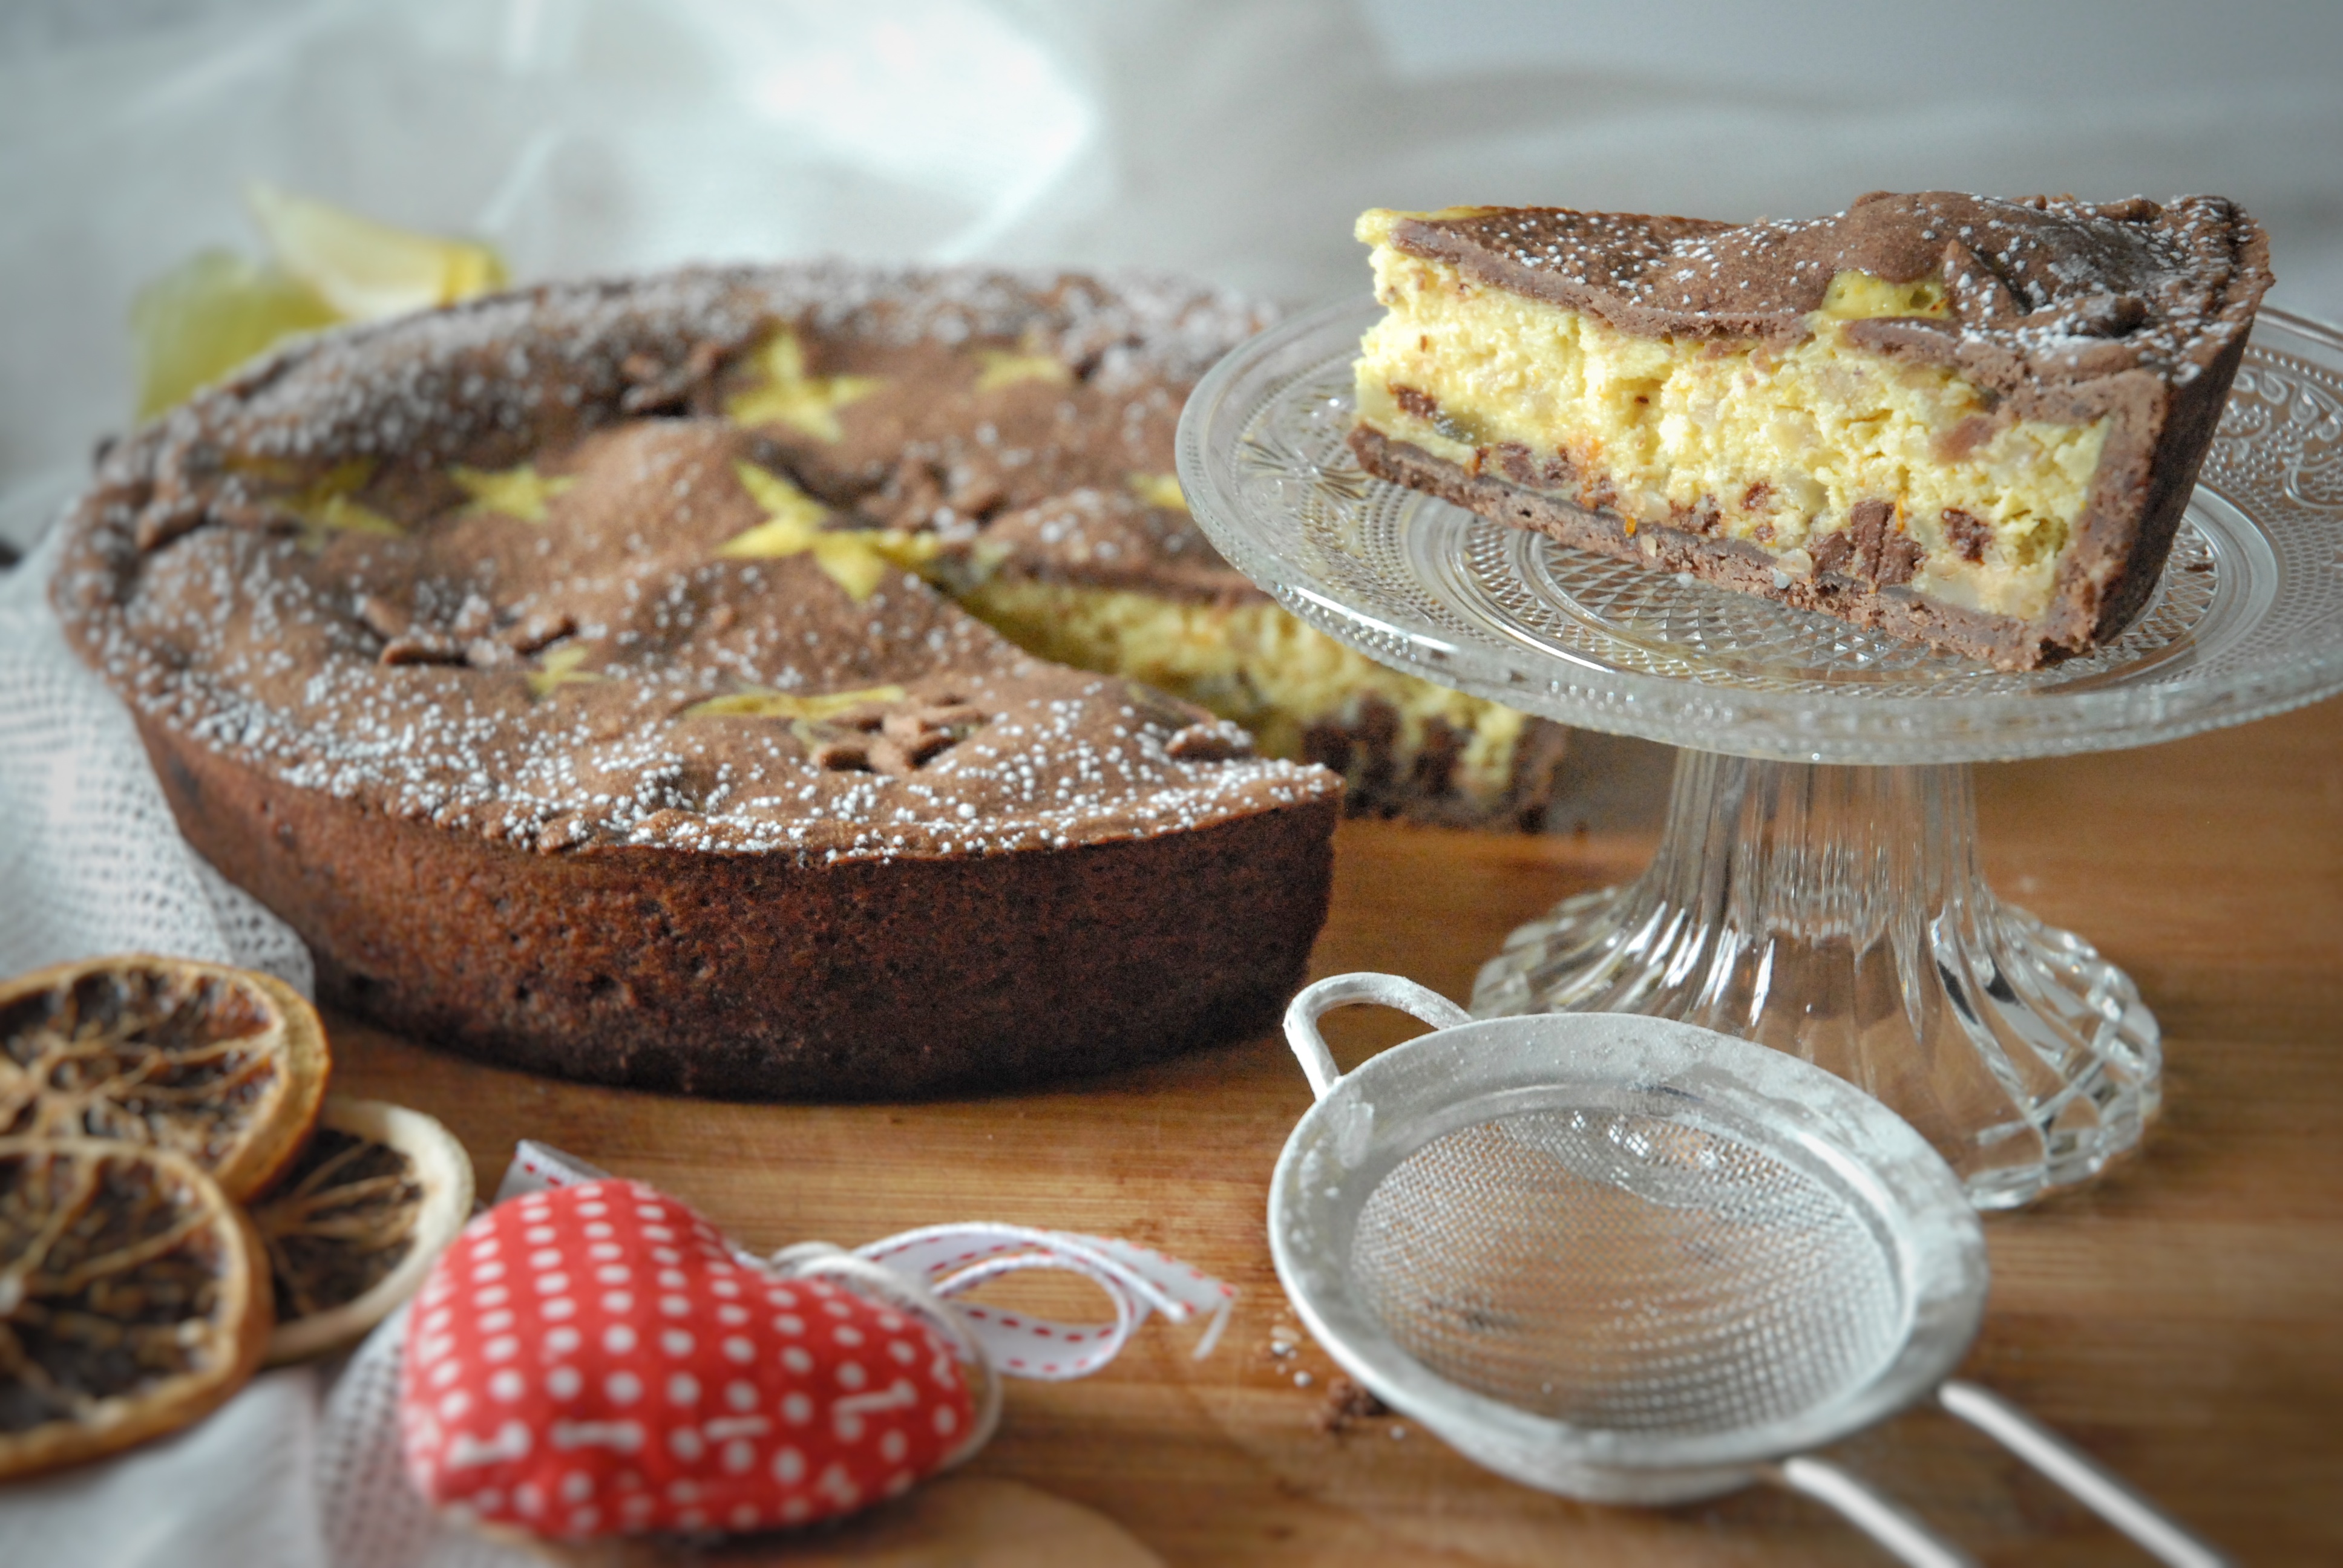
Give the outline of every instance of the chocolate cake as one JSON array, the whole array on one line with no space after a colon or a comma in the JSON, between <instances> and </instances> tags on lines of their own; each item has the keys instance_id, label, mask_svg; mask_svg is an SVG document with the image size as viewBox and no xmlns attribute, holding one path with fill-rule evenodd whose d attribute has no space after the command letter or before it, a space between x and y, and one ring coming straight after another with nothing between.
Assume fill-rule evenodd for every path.
<instances>
[{"instance_id":1,"label":"chocolate cake","mask_svg":"<svg viewBox=\"0 0 2343 1568\"><path fill-rule=\"evenodd\" d=\"M1302 972L1325 909L1339 780L1323 768L1259 757L1242 729L1147 687L1031 657L935 588L954 559L1001 563L986 535L1042 508L1127 490L1131 470L1159 471L1183 388L1254 320L1227 298L1172 284L806 266L545 288L316 338L260 362L115 447L77 509L53 597L78 650L126 698L188 839L310 942L324 998L412 1034L528 1069L609 1082L738 1096L903 1096L1107 1069L1270 1026Z\"/></svg>"},{"instance_id":2,"label":"chocolate cake","mask_svg":"<svg viewBox=\"0 0 2343 1568\"><path fill-rule=\"evenodd\" d=\"M2246 214L2217 196L2089 205L2066 197L2004 201L1943 192L1870 195L1832 217L1745 225L1545 208L1457 208L1425 215L1372 210L1359 223L1388 313L1363 342L1353 447L1369 471L1584 549L1739 588L2020 670L2094 648L2118 634L2147 600L2168 551L2269 276L2267 237Z\"/></svg>"}]
</instances>

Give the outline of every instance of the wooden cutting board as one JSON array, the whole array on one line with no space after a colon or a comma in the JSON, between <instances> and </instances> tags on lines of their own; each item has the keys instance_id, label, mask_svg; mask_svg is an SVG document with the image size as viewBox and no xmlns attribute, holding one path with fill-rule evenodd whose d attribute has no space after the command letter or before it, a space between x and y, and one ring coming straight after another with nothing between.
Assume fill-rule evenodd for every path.
<instances>
[{"instance_id":1,"label":"wooden cutting board","mask_svg":"<svg viewBox=\"0 0 2343 1568\"><path fill-rule=\"evenodd\" d=\"M2343 702L2151 749L1978 769L1986 859L1999 891L2093 941L2134 976L2166 1029L2166 1109L2146 1148L2088 1188L1987 1222L1995 1285L1983 1333L1962 1372L2016 1398L2245 1563L2343 1563ZM1875 1564L1885 1558L1818 1505L1764 1487L1700 1505L1644 1512L1575 1504L1479 1472L1406 1421L1332 1417L1331 1362L1293 1328L1262 1237L1267 1179L1309 1091L1281 1041L1266 1038L1058 1091L906 1106L749 1106L579 1087L495 1070L336 1017L337 1088L425 1108L464 1139L488 1191L522 1136L669 1190L758 1249L813 1238L853 1245L918 1224L980 1217L1129 1237L1186 1259L1241 1288L1237 1313L1215 1354L1195 1361L1191 1331L1150 1323L1113 1368L1083 1382L1011 1385L1003 1431L965 1473L1023 1483L1098 1512L1172 1564ZM1508 930L1566 895L1634 875L1655 842L1668 758L1659 749L1590 737L1576 754L1572 830L1534 838L1353 822L1341 831L1333 910L1314 970L1397 970L1460 999ZM1978 1435L1939 1413L1908 1414L1831 1450L1990 1563L2137 1564L2144 1556ZM1413 1030L1397 1017L1354 1011L1329 1021L1344 1068ZM850 1531L795 1551L807 1561L845 1561Z\"/></svg>"}]
</instances>

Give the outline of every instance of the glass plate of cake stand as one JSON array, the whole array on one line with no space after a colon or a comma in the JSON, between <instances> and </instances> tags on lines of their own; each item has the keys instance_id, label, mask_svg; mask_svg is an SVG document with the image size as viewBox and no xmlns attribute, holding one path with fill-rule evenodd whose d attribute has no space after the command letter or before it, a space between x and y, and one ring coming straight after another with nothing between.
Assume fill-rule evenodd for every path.
<instances>
[{"instance_id":1,"label":"glass plate of cake stand","mask_svg":"<svg viewBox=\"0 0 2343 1568\"><path fill-rule=\"evenodd\" d=\"M1302 315L1252 340L1212 370L1189 401L1180 429L1179 476L1196 518L1227 558L1296 617L1393 668L1569 725L1638 736L1681 748L1660 849L1635 882L1572 898L1514 933L1480 972L1471 1006L1482 1017L1545 1010L1627 1010L1680 1019L1782 1048L1855 1082L1906 1117L1949 1160L1980 1208L2009 1208L2090 1176L2138 1140L2159 1099L2160 1031L2134 983L2080 936L2052 928L1992 893L1980 871L1970 764L2147 745L2275 713L2343 691L2343 333L2265 310L2155 598L2117 643L2045 670L2012 675L1756 598L1571 549L1365 475L1350 454L1352 358L1380 308L1363 297Z\"/></svg>"}]
</instances>

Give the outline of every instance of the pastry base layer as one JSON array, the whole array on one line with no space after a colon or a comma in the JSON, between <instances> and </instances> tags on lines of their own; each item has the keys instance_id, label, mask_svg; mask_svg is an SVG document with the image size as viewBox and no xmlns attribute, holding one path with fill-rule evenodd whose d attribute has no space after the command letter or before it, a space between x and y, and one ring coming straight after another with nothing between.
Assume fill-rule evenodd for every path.
<instances>
[{"instance_id":1,"label":"pastry base layer","mask_svg":"<svg viewBox=\"0 0 2343 1568\"><path fill-rule=\"evenodd\" d=\"M1971 655L2005 668L2034 668L2046 661L2040 631L2025 622L1933 601L1903 588L1878 588L1859 578L1818 568L1804 578L1787 577L1773 556L1753 544L1690 533L1664 524L1632 525L1613 515L1585 509L1485 474L1469 475L1461 466L1362 426L1349 440L1363 467L1378 477L1425 492L1498 521L1549 536L1558 542L1660 571L1682 573L1894 635Z\"/></svg>"}]
</instances>

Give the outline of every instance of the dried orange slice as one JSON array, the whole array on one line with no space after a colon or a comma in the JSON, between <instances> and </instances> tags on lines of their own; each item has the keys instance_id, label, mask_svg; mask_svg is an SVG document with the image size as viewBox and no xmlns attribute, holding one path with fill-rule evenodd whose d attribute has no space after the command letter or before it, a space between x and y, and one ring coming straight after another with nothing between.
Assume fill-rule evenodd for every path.
<instances>
[{"instance_id":1,"label":"dried orange slice","mask_svg":"<svg viewBox=\"0 0 2343 1568\"><path fill-rule=\"evenodd\" d=\"M433 1260L469 1219L475 1186L468 1155L440 1122L420 1111L377 1101L330 1095L308 1145L271 1193L253 1206L251 1214L269 1257L277 1319L266 1356L271 1364L305 1358L352 1342L419 1288Z\"/></svg>"},{"instance_id":2,"label":"dried orange slice","mask_svg":"<svg viewBox=\"0 0 2343 1568\"><path fill-rule=\"evenodd\" d=\"M0 985L0 1136L82 1136L115 1139L171 1150L194 1159L238 1202L263 1190L299 1151L323 1097L330 1058L315 1010L287 986L265 974L192 960L138 955L119 955L46 968Z\"/></svg>"},{"instance_id":3,"label":"dried orange slice","mask_svg":"<svg viewBox=\"0 0 2343 1568\"><path fill-rule=\"evenodd\" d=\"M217 1407L260 1363L272 1321L262 1248L246 1217L193 1161L173 1152L106 1139L0 1139L0 1480L96 1457L185 1424Z\"/></svg>"}]
</instances>

